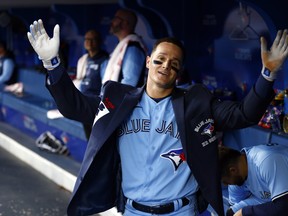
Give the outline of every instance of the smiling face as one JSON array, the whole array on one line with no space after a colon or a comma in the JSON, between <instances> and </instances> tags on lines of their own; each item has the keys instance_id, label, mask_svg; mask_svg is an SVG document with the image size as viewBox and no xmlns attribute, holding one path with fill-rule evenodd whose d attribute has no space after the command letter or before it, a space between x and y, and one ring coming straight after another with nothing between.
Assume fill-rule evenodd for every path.
<instances>
[{"instance_id":1,"label":"smiling face","mask_svg":"<svg viewBox=\"0 0 288 216\"><path fill-rule=\"evenodd\" d=\"M181 70L183 54L181 48L176 45L172 43L166 42L161 42L152 53L150 57L148 56L146 60L146 67L149 69L147 83L147 93L151 92L152 89L157 90L161 92L171 93L175 85L175 82L177 77L177 73Z\"/></svg>"}]
</instances>

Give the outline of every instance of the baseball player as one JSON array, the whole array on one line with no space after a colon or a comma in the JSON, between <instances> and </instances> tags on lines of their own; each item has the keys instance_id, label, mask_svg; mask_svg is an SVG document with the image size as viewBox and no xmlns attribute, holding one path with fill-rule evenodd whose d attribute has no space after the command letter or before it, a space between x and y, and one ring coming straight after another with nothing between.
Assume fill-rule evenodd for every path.
<instances>
[{"instance_id":1,"label":"baseball player","mask_svg":"<svg viewBox=\"0 0 288 216\"><path fill-rule=\"evenodd\" d=\"M185 56L183 44L179 40L170 37L157 40L153 47L151 55L146 58L146 66L148 70L147 84L139 88L113 81L105 82L100 97L95 99L89 98L77 90L61 64L58 57L60 26L55 25L53 39L48 36L41 20L32 22L28 38L32 46L42 60L48 74L46 86L55 100L60 111L65 117L86 123L94 124L86 151L67 212L69 216L80 215L89 215L105 211L115 206L126 216L139 215L193 216L199 214L206 206L202 209L197 194L201 191L203 196L220 216L224 215L218 158L216 130L222 130L245 127L258 122L274 96L273 81L277 72L287 57L288 53L288 41L287 30L278 32L275 41L270 50L267 50L265 39L261 40L261 51L264 69L255 85L242 102L220 101L214 97L208 89L201 84L196 84L187 89L180 89L175 87L176 76L183 67Z\"/></svg>"},{"instance_id":2,"label":"baseball player","mask_svg":"<svg viewBox=\"0 0 288 216\"><path fill-rule=\"evenodd\" d=\"M254 215L252 216L263 215L276 216L287 215L288 207L287 203L288 203L288 147L275 144L268 144L266 145L260 145L247 148L243 148L241 152L225 147L219 147L220 163L222 170L222 181L224 184L228 184L229 200L232 206L228 210L226 216L235 215Z\"/></svg>"}]
</instances>

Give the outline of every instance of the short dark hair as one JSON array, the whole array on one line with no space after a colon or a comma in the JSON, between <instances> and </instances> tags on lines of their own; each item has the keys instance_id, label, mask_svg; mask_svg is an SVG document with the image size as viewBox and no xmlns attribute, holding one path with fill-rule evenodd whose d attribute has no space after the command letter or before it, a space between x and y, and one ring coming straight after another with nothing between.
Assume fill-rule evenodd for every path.
<instances>
[{"instance_id":1,"label":"short dark hair","mask_svg":"<svg viewBox=\"0 0 288 216\"><path fill-rule=\"evenodd\" d=\"M95 29L88 29L90 30L86 31L85 36L87 33L91 33L95 35L94 36L95 40L99 43L102 43L102 36L100 32Z\"/></svg>"},{"instance_id":2,"label":"short dark hair","mask_svg":"<svg viewBox=\"0 0 288 216\"><path fill-rule=\"evenodd\" d=\"M218 149L219 160L219 164L220 168L221 176L227 176L229 172L229 169L231 166L236 164L241 155L241 152L237 150L224 146L219 146Z\"/></svg>"},{"instance_id":3,"label":"short dark hair","mask_svg":"<svg viewBox=\"0 0 288 216\"><path fill-rule=\"evenodd\" d=\"M166 37L159 39L155 42L153 46L151 54L152 53L155 51L159 44L163 43L164 42L171 43L177 46L181 49L182 53L182 62L184 62L185 58L185 49L183 43L178 39L174 37Z\"/></svg>"}]
</instances>

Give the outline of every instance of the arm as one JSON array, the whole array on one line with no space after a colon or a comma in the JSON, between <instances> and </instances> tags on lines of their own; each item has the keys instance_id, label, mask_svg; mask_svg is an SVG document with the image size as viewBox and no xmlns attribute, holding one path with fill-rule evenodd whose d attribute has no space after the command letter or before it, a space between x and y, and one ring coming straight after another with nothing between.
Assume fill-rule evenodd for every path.
<instances>
[{"instance_id":1,"label":"arm","mask_svg":"<svg viewBox=\"0 0 288 216\"><path fill-rule=\"evenodd\" d=\"M121 83L130 85L135 86L137 86L138 82L144 71L145 61L146 56L145 55L144 51L139 47L135 45L133 45L127 47L123 60L122 71L123 79L122 77Z\"/></svg>"},{"instance_id":2,"label":"arm","mask_svg":"<svg viewBox=\"0 0 288 216\"><path fill-rule=\"evenodd\" d=\"M240 186L234 185L228 185L228 195L229 207L226 211L226 216L233 216L235 212L236 212L243 207L247 205L242 205L241 201L245 199L251 195L251 193L247 190L245 190L245 186L244 185ZM240 205L237 204L239 203Z\"/></svg>"},{"instance_id":3,"label":"arm","mask_svg":"<svg viewBox=\"0 0 288 216\"><path fill-rule=\"evenodd\" d=\"M12 59L6 59L3 63L3 72L1 76L0 77L0 83L4 83L10 79L13 73L14 67L15 67L14 63Z\"/></svg>"},{"instance_id":4,"label":"arm","mask_svg":"<svg viewBox=\"0 0 288 216\"><path fill-rule=\"evenodd\" d=\"M230 207L234 213L243 208L247 206L251 206L258 205L262 203L262 202L263 201L258 198L252 195L251 196L245 199L240 201L241 202L236 203Z\"/></svg>"},{"instance_id":5,"label":"arm","mask_svg":"<svg viewBox=\"0 0 288 216\"><path fill-rule=\"evenodd\" d=\"M65 71L64 67L60 64L59 53L58 55L60 40L60 29L59 25L54 26L53 37L51 38L49 37L43 25L42 20L32 22L34 23L30 25L30 32L27 33L27 36L31 45L42 61L44 66L48 72L48 76L46 86L50 92L54 99L60 112L66 117L74 120L89 124L92 124L96 113L98 109L98 105L100 101L100 99L86 97L79 91L77 89L68 75Z\"/></svg>"},{"instance_id":6,"label":"arm","mask_svg":"<svg viewBox=\"0 0 288 216\"><path fill-rule=\"evenodd\" d=\"M213 114L215 121L215 125L218 130L238 129L250 126L258 123L261 118L274 97L275 93L272 87L273 86L272 82L268 81L261 76L260 76L256 83L242 101L220 101L217 99L213 99L212 106Z\"/></svg>"},{"instance_id":7,"label":"arm","mask_svg":"<svg viewBox=\"0 0 288 216\"><path fill-rule=\"evenodd\" d=\"M77 62L76 72L76 76L74 80L73 81L73 82L76 87L76 88L80 90L81 83L83 78L84 78L86 71L86 62L88 54L85 54L79 58Z\"/></svg>"},{"instance_id":8,"label":"arm","mask_svg":"<svg viewBox=\"0 0 288 216\"><path fill-rule=\"evenodd\" d=\"M288 212L288 184L287 180L288 172L287 155L276 154L272 154L264 160L259 167L261 178L268 188L270 193L271 193L271 197L272 201L259 205L255 205L244 207L242 210L242 214L247 216L251 215L255 216L266 215L276 216L283 215Z\"/></svg>"},{"instance_id":9,"label":"arm","mask_svg":"<svg viewBox=\"0 0 288 216\"><path fill-rule=\"evenodd\" d=\"M228 185L228 189L229 203L231 205L233 205L245 199L246 199L251 196L251 192L250 191L246 189L245 185L240 186L234 185Z\"/></svg>"},{"instance_id":10,"label":"arm","mask_svg":"<svg viewBox=\"0 0 288 216\"><path fill-rule=\"evenodd\" d=\"M109 60L107 59L103 61L100 66L100 72L101 82L103 80L105 72L105 70L107 66Z\"/></svg>"},{"instance_id":11,"label":"arm","mask_svg":"<svg viewBox=\"0 0 288 216\"><path fill-rule=\"evenodd\" d=\"M240 186L234 185L230 185L228 186L229 198L229 202L231 205L229 209L227 210L231 213L226 213L226 215L232 215L240 209L246 206L251 205L255 205L260 204L263 202L261 200L251 194L251 192L247 189L245 185Z\"/></svg>"},{"instance_id":12,"label":"arm","mask_svg":"<svg viewBox=\"0 0 288 216\"><path fill-rule=\"evenodd\" d=\"M61 114L67 118L88 124L92 124L98 109L98 105L100 102L100 97L88 97L83 95L75 86L69 76L66 72L64 67L60 64L59 66L52 70L48 70L48 76L47 78L49 81L45 83L47 88L54 99Z\"/></svg>"},{"instance_id":13,"label":"arm","mask_svg":"<svg viewBox=\"0 0 288 216\"><path fill-rule=\"evenodd\" d=\"M288 210L288 204L287 206L288 200L288 194L285 195L273 201L258 205L244 207L244 208L235 214L235 216L242 216L240 215L247 216L261 216L265 215L274 216L283 216L287 214ZM242 214L236 214L239 213L242 212Z\"/></svg>"},{"instance_id":14,"label":"arm","mask_svg":"<svg viewBox=\"0 0 288 216\"><path fill-rule=\"evenodd\" d=\"M287 30L284 31L278 31L277 35L269 51L267 48L266 40L261 36L261 54L263 67L268 69L271 73L269 74L262 70L262 74L258 79L255 85L251 89L248 95L244 99L241 103L233 103L228 101L221 103L215 99L213 105L214 115L216 120L217 126L220 130L227 129L232 129L241 128L255 124L257 124L260 119L273 98L274 97L273 82L276 77L277 72L282 66L288 55L288 39Z\"/></svg>"}]
</instances>

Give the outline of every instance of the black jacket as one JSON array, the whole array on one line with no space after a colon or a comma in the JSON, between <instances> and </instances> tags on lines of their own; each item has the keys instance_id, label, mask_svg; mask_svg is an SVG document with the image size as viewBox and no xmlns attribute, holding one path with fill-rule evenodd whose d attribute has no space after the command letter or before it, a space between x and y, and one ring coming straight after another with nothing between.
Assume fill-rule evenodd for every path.
<instances>
[{"instance_id":1,"label":"black jacket","mask_svg":"<svg viewBox=\"0 0 288 216\"><path fill-rule=\"evenodd\" d=\"M52 73L62 73L61 78L47 87L54 98L60 111L65 117L79 121L94 124L87 148L75 186L72 198L67 210L69 216L80 215L87 215L105 211L117 205L119 201L119 186L117 182L119 175L119 157L116 145L116 131L121 122L127 118L139 100L146 87L137 88L110 81L104 84L102 99L91 100L80 93L74 86L67 74L59 67ZM187 161L196 179L205 198L219 215L224 215L218 160L217 141L214 132L235 128L242 128L258 122L274 95L271 85L260 76L259 80L267 83L264 95L257 95L254 86L242 102L221 101L217 99L201 84L194 85L188 90L175 89L172 95L172 102L183 148Z\"/></svg>"}]
</instances>

